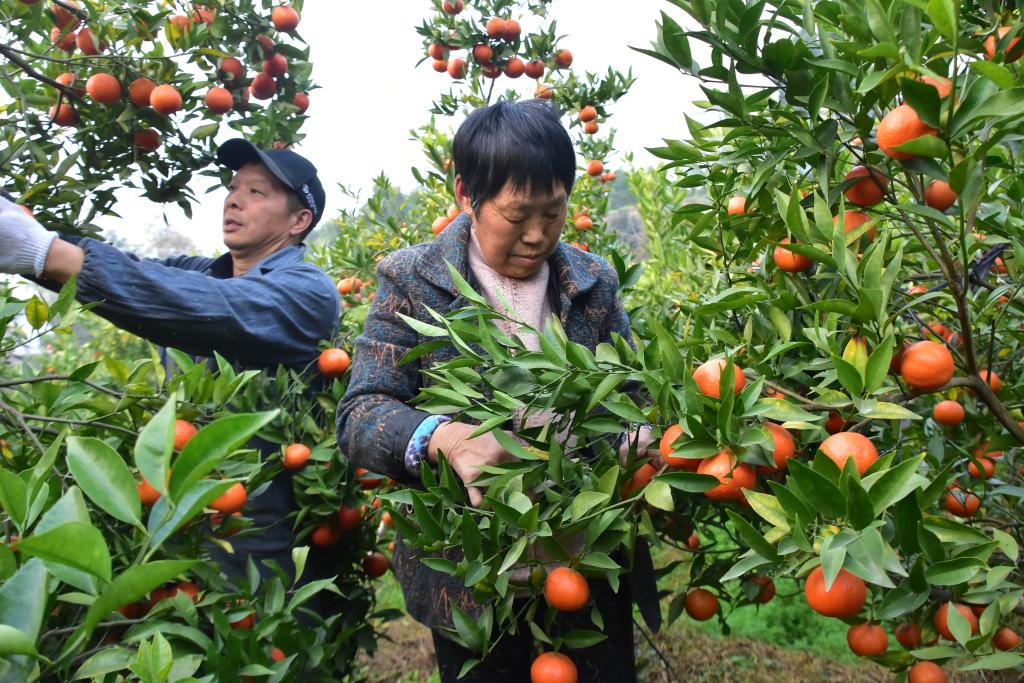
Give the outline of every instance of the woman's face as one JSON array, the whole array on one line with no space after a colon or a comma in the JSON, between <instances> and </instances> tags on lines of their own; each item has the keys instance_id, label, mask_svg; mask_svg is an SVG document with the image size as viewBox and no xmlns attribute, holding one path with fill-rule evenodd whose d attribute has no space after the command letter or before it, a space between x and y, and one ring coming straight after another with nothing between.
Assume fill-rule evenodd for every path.
<instances>
[{"instance_id":1,"label":"woman's face","mask_svg":"<svg viewBox=\"0 0 1024 683\"><path fill-rule=\"evenodd\" d=\"M471 202L460 177L456 177L456 193L461 209L472 217L482 255L489 266L505 276L520 279L528 278L537 272L556 247L566 220L568 197L564 187L558 185L551 191L534 195L528 188L515 192L508 182L497 195L481 204L478 211L473 211Z\"/></svg>"}]
</instances>

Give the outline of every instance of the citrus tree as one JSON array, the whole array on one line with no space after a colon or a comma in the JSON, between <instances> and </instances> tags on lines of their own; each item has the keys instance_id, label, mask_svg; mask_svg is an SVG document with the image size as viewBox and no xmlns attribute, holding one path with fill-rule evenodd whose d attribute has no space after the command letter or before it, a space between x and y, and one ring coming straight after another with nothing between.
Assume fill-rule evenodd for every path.
<instances>
[{"instance_id":1,"label":"citrus tree","mask_svg":"<svg viewBox=\"0 0 1024 683\"><path fill-rule=\"evenodd\" d=\"M207 364L168 349L169 364L150 346L100 323L76 302L73 279L56 298L32 295L14 280L0 284L0 515L5 541L0 548L0 679L9 681L91 679L337 680L354 675L357 652L374 649L379 623L391 614L376 610L373 582L388 566L380 547L389 539L373 490L385 482L362 475L335 458L333 413L345 386L348 356L327 339L316 368L242 372L219 356ZM236 3L74 2L7 2L0 10L6 30L1 162L10 192L45 225L74 235L95 233L92 218L116 211L116 189L134 187L155 202L177 201L187 211L194 198L187 184L196 172L213 176L214 137L226 126L267 148L300 140L312 69L297 30L302 5ZM290 476L300 511L288 523L298 532L290 567L249 563L243 576L228 579L217 562L248 536L261 533L247 513L247 503L280 476ZM330 572L309 555L311 546L330 556Z\"/></svg>"},{"instance_id":2,"label":"citrus tree","mask_svg":"<svg viewBox=\"0 0 1024 683\"><path fill-rule=\"evenodd\" d=\"M675 1L685 20L663 14L654 46L641 50L697 80L706 95L707 122L688 119L688 136L655 149L676 188L705 187L706 197L654 218L654 261L690 269L700 286L652 276L625 298L635 325L635 347L618 338L590 353L550 324L534 354L499 330L498 315L461 281L468 308L425 321L408 320L426 344L453 343L461 356L432 370L419 407L477 421L519 459L512 464L486 470L484 506L472 509L450 469L423 470L424 489L391 493L396 527L431 567L459 577L475 589L482 612L455 614L455 639L484 656L523 615L542 651L599 643L602 616L592 609L593 630L551 631L555 612L588 608L587 576L603 576L616 586L627 566L614 553L642 538L693 551L711 534L719 547L663 569L688 569L689 589L671 599L668 616L727 621L732 607L771 601L779 575L798 578L811 609L848 622L850 647L915 683L945 679L944 670L1021 668L1013 622L1021 598L1019 448L1024 441L1018 366L1022 324L1019 161L1015 133L1024 109L1019 81L1016 15L948 2L789 3ZM466 82L467 102L483 102L512 59L536 43L487 26L511 18L496 7L444 3L421 29L436 69ZM620 454L614 438L648 422L662 438L660 460ZM537 670L568 676L572 661L547 653ZM536 550L569 565L546 576ZM707 43L711 62L696 64L692 43ZM543 427L526 427L527 415L554 411ZM455 88L437 104L437 113L454 112ZM517 416L514 440L500 434L511 412ZM532 571L526 583L512 583L513 572L526 564ZM524 614L514 613L514 597L532 595ZM436 177L451 172L441 154ZM568 98L576 112L590 102ZM631 182L643 197L643 178Z\"/></svg>"}]
</instances>

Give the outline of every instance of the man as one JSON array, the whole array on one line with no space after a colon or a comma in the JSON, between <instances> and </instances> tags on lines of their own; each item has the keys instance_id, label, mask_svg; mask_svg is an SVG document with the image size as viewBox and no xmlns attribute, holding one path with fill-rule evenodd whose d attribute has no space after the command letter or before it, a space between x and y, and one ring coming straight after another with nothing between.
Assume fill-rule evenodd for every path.
<instances>
[{"instance_id":1,"label":"man","mask_svg":"<svg viewBox=\"0 0 1024 683\"><path fill-rule=\"evenodd\" d=\"M180 256L162 260L142 259L94 239L60 236L45 229L17 204L0 197L0 273L23 274L54 290L76 275L78 301L99 304L92 310L119 327L162 346L178 348L194 356L210 358L217 352L241 369L262 369L282 364L301 371L318 358L317 343L336 335L340 309L337 292L330 278L319 268L305 261L303 240L323 216L325 193L312 163L290 150L260 150L243 139L227 141L218 151L218 160L234 172L223 207L223 238L228 252L219 258ZM290 473L276 477L263 493L250 499L244 512L264 532L234 539L235 555L217 553L216 559L228 575L243 575L248 556L264 571L260 559L273 559L290 571L294 535L288 515L295 510ZM276 445L265 443L256 444L265 455L277 450ZM308 574L315 573L316 558L311 556Z\"/></svg>"}]
</instances>

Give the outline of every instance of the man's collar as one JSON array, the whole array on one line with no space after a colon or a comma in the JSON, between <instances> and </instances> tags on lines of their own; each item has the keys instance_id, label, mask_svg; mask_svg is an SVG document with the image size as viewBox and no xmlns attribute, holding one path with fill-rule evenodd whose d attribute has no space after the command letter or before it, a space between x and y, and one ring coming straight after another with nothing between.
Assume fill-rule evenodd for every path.
<instances>
[{"instance_id":1,"label":"man's collar","mask_svg":"<svg viewBox=\"0 0 1024 683\"><path fill-rule=\"evenodd\" d=\"M469 278L468 247L470 236L471 220L467 214L461 214L431 242L417 260L416 267L422 276L433 284L454 294L458 292L447 266L446 261L452 264L464 278ZM548 259L548 263L559 284L560 291L571 299L591 289L597 281L598 261L560 241L555 250Z\"/></svg>"},{"instance_id":2,"label":"man's collar","mask_svg":"<svg viewBox=\"0 0 1024 683\"><path fill-rule=\"evenodd\" d=\"M254 265L243 277L256 273L263 275L279 267L285 266L296 262L303 261L306 247L304 243L287 246L265 257ZM233 259L229 251L215 259L208 269L209 273L219 279L225 279L233 277Z\"/></svg>"}]
</instances>

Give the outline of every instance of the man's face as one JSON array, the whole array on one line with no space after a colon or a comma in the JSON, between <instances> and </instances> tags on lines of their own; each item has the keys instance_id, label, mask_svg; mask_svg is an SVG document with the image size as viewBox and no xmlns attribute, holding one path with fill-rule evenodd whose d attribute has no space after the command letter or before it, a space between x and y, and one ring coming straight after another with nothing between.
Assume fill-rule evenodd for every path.
<instances>
[{"instance_id":1,"label":"man's face","mask_svg":"<svg viewBox=\"0 0 1024 683\"><path fill-rule=\"evenodd\" d=\"M506 184L496 196L484 202L473 215L477 237L484 259L491 268L508 277L523 279L534 275L556 248L566 219L568 198L565 189L559 185L551 191L535 195L527 189L513 192L510 184ZM463 201L464 209L468 204L468 195Z\"/></svg>"},{"instance_id":2,"label":"man's face","mask_svg":"<svg viewBox=\"0 0 1024 683\"><path fill-rule=\"evenodd\" d=\"M292 241L292 236L302 232L303 214L308 212L291 210L289 199L290 191L261 163L249 163L237 170L229 185L223 213L223 242L231 251L256 251Z\"/></svg>"}]
</instances>

